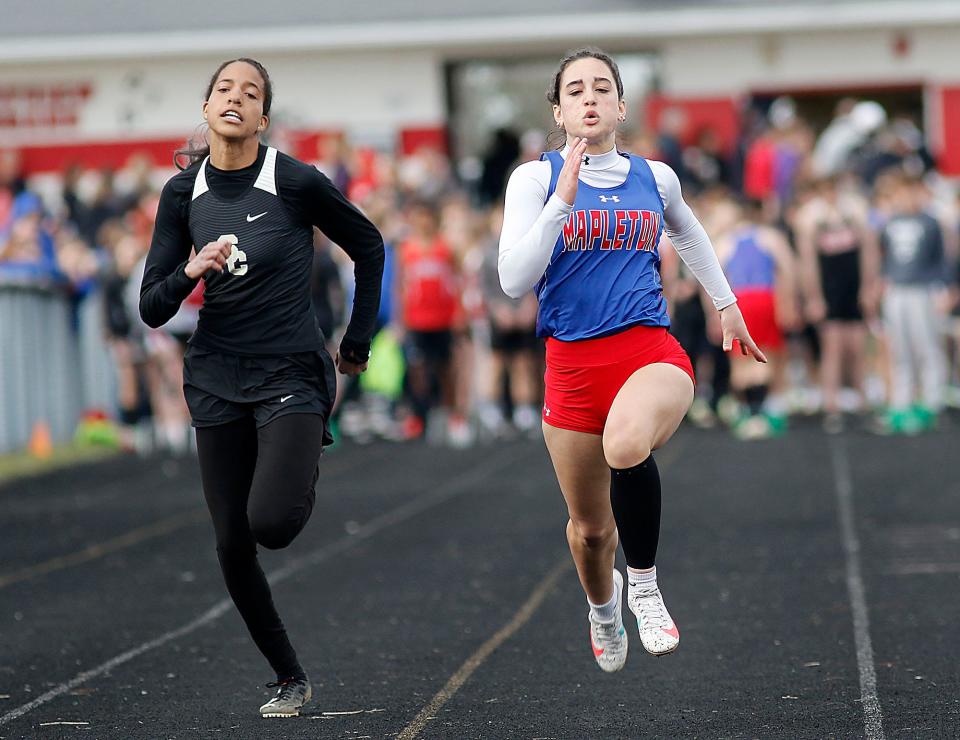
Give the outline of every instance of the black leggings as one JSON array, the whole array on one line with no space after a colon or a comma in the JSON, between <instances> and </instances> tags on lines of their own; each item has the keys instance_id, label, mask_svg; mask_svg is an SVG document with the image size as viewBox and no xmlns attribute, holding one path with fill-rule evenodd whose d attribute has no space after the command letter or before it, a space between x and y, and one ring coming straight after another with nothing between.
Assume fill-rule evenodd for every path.
<instances>
[{"instance_id":1,"label":"black leggings","mask_svg":"<svg viewBox=\"0 0 960 740\"><path fill-rule=\"evenodd\" d=\"M252 417L216 426L197 428L197 441L204 493L215 529L218 556L227 588L255 643L281 679L305 676L273 602L269 586L257 559L256 544L272 549L286 548L304 527L313 508L325 420L318 414L295 413L279 417L258 429Z\"/></svg>"}]
</instances>

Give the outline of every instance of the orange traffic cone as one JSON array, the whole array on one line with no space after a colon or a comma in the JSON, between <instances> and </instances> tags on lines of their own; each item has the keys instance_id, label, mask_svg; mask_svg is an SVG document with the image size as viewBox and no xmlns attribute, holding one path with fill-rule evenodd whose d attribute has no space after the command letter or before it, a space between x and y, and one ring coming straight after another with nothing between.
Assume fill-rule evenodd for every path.
<instances>
[{"instance_id":1,"label":"orange traffic cone","mask_svg":"<svg viewBox=\"0 0 960 740\"><path fill-rule=\"evenodd\" d=\"M36 421L33 426L28 445L28 451L34 457L42 459L49 458L53 452L53 447L49 425L46 421Z\"/></svg>"}]
</instances>

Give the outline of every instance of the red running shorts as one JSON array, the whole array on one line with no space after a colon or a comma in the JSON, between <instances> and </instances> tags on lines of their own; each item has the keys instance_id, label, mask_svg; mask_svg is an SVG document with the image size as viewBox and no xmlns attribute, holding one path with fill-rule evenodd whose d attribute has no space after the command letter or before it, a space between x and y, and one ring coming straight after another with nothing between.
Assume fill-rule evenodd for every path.
<instances>
[{"instance_id":1,"label":"red running shorts","mask_svg":"<svg viewBox=\"0 0 960 740\"><path fill-rule=\"evenodd\" d=\"M677 366L695 380L691 361L676 339L663 327L636 326L610 336L576 341L562 341L548 337L546 344L545 398L542 416L544 422L558 428L600 435L615 397L627 380L636 370L654 363L665 363Z\"/></svg>"},{"instance_id":2,"label":"red running shorts","mask_svg":"<svg viewBox=\"0 0 960 740\"><path fill-rule=\"evenodd\" d=\"M776 320L776 303L773 291L765 289L737 290L737 302L750 335L761 351L782 349L784 345L784 338L783 333ZM732 348L735 353L740 354L739 342L735 340Z\"/></svg>"}]
</instances>

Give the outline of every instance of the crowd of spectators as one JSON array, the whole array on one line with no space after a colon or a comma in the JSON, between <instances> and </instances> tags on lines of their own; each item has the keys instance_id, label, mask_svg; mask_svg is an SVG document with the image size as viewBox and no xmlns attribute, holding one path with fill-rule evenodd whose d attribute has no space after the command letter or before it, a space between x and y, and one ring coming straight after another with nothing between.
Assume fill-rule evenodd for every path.
<instances>
[{"instance_id":1,"label":"crowd of spectators","mask_svg":"<svg viewBox=\"0 0 960 740\"><path fill-rule=\"evenodd\" d=\"M686 131L682 111L666 110L658 129L623 131L619 148L669 163L680 177L684 193L719 250L750 232L770 255L776 270L776 320L787 341L773 349L769 371L760 377L718 349L717 321L666 240L661 247L663 280L675 331L696 364L699 383L690 421L701 426L724 426L745 440L783 434L792 415L814 415L829 433L857 424L879 433L919 433L945 422L945 409L958 403L959 333L957 187L938 173L917 123L869 101L841 100L831 124L816 132L785 97L763 111L751 108L744 114L738 142L726 148L715 130ZM501 130L494 135L475 180L464 180L446 154L428 146L406 156L352 147L343 139L317 153L316 164L378 225L387 245L382 307L369 371L351 386L341 378L337 416L340 436L354 440L427 438L431 442L462 446L497 437L538 434L544 347L535 334L536 300L532 294L512 301L499 290L497 254L503 187L512 167L536 154L542 135ZM138 320L138 291L160 187L172 171L155 169L147 159L133 158L121 172L65 169L57 192L40 194L21 177L16 151L0 151L0 283L28 279L62 292L76 303L95 298L103 303L101 331L116 366L117 407L106 410L122 429L122 444L143 450L151 444L182 453L191 445L187 413L180 389L182 354L202 304L202 282L174 320L160 330L150 330ZM342 252L317 231L313 287L318 322L333 347L350 309L352 265Z\"/></svg>"}]
</instances>

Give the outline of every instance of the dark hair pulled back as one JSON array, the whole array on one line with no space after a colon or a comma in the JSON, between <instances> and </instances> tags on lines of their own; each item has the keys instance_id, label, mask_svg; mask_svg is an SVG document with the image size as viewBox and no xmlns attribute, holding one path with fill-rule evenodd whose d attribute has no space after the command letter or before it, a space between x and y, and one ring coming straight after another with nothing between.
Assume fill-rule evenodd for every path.
<instances>
[{"instance_id":1,"label":"dark hair pulled back","mask_svg":"<svg viewBox=\"0 0 960 740\"><path fill-rule=\"evenodd\" d=\"M560 99L560 87L561 79L565 70L572 62L586 58L594 58L606 64L612 73L618 94L618 98L623 99L624 87L618 66L611 56L599 48L592 47L583 47L570 52L562 58L546 92L546 99L553 105L559 105ZM566 141L566 136L562 129L551 131L547 138L547 148L562 148ZM556 139L558 134L563 137L557 146Z\"/></svg>"},{"instance_id":2,"label":"dark hair pulled back","mask_svg":"<svg viewBox=\"0 0 960 740\"><path fill-rule=\"evenodd\" d=\"M218 79L223 70L228 66L236 62L243 62L254 67L262 77L264 83L263 92L263 115L269 116L272 102L273 92L271 79L265 67L259 62L251 58L242 57L228 60L221 63L211 77L205 92L204 100L209 100ZM178 169L183 170L200 161L209 155L210 147L206 136L205 123L197 131L192 139L182 148L175 151L174 156L174 163ZM180 159L185 157L188 161L186 165L181 166Z\"/></svg>"}]
</instances>

